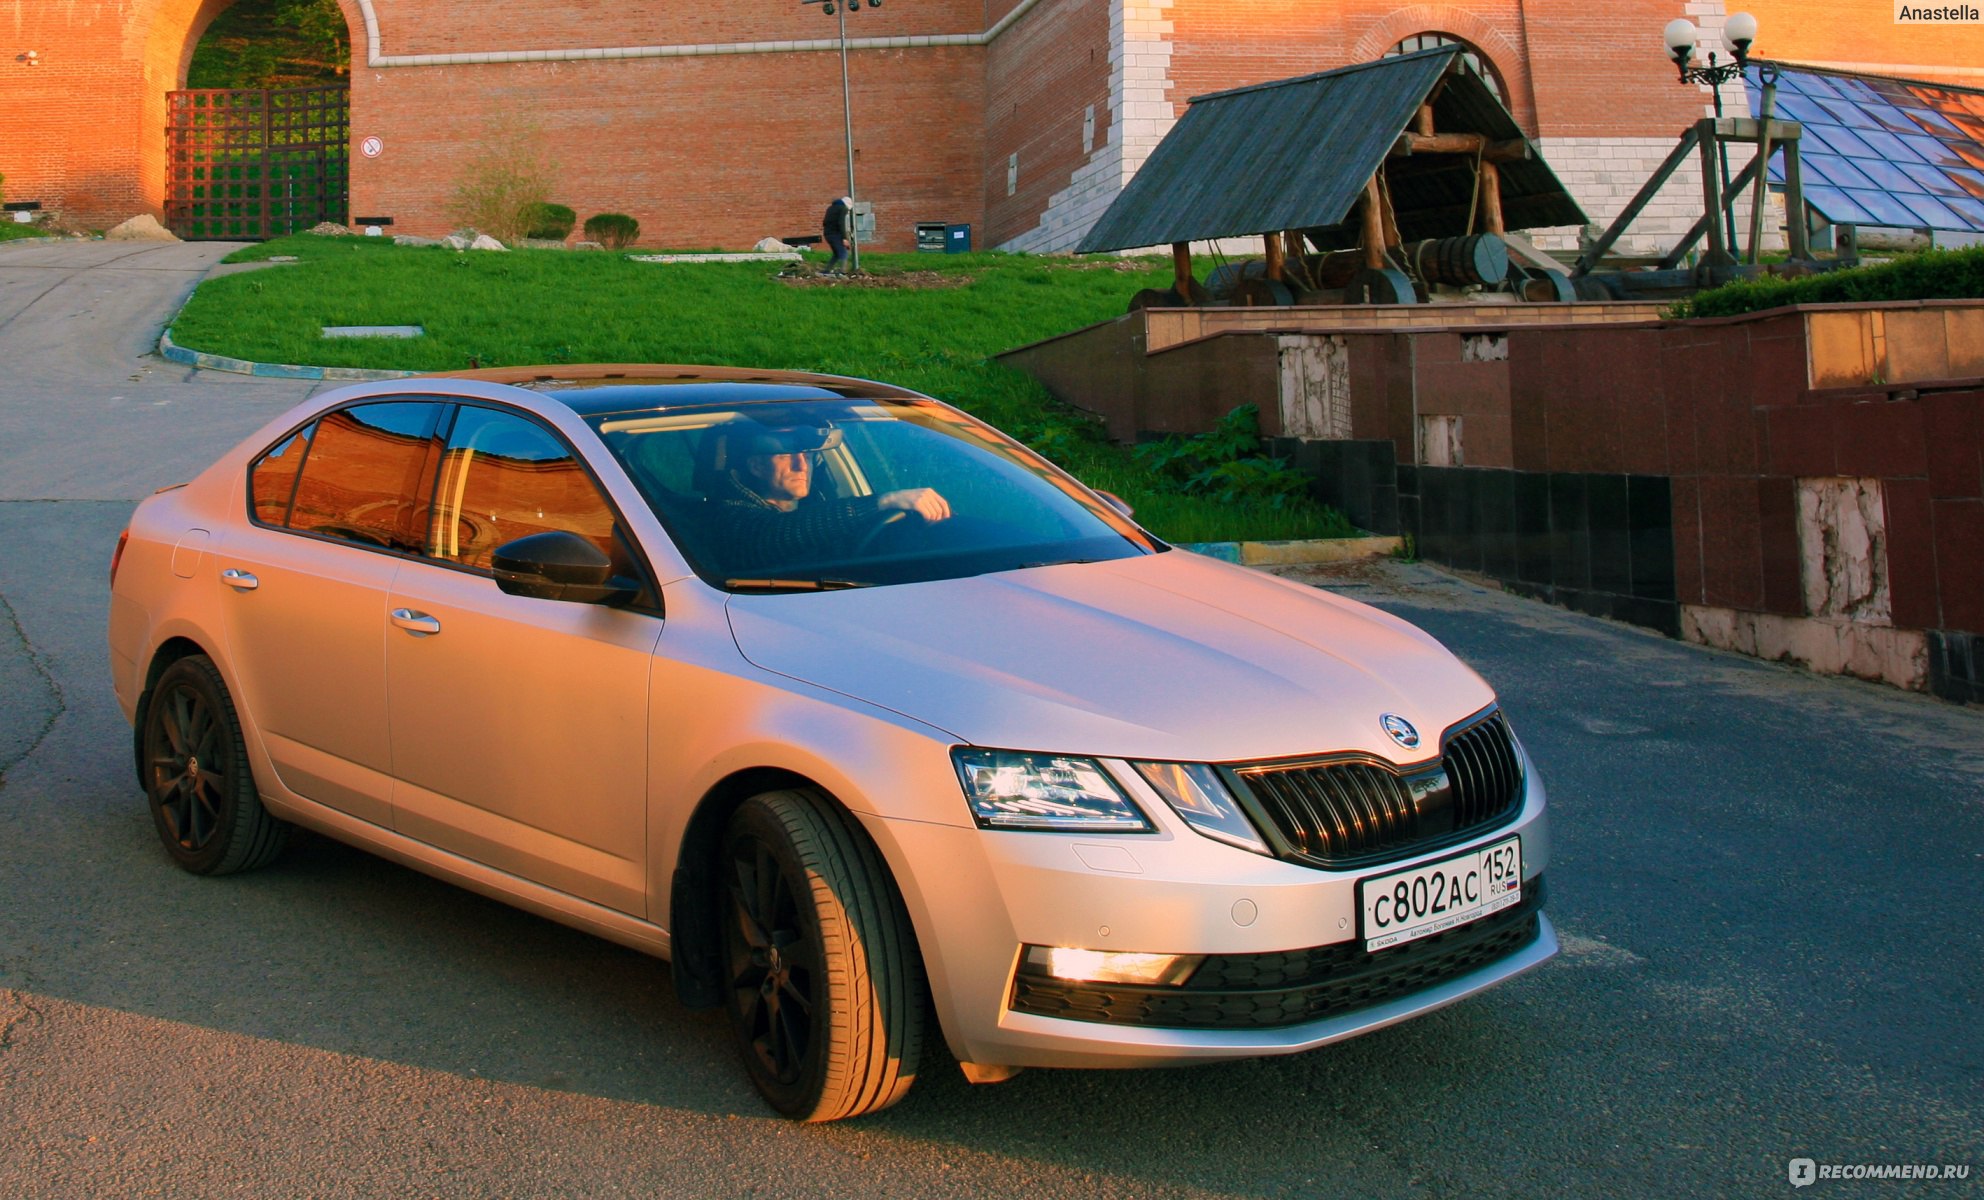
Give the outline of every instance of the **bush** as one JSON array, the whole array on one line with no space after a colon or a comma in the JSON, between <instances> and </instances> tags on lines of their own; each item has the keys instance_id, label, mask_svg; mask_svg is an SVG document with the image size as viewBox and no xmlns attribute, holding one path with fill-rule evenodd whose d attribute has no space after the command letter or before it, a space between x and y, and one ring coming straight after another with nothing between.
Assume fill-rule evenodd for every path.
<instances>
[{"instance_id":1,"label":"bush","mask_svg":"<svg viewBox=\"0 0 1984 1200\"><path fill-rule=\"evenodd\" d=\"M1954 250L1930 250L1904 255L1886 263L1795 278L1769 278L1733 283L1702 292L1671 307L1668 314L1675 318L1731 316L1794 304L1984 298L1984 245Z\"/></svg>"},{"instance_id":2,"label":"bush","mask_svg":"<svg viewBox=\"0 0 1984 1200\"><path fill-rule=\"evenodd\" d=\"M1136 447L1135 456L1163 485L1188 495L1204 496L1223 504L1255 502L1277 510L1301 503L1308 496L1308 478L1283 460L1263 453L1258 431L1258 411L1252 404L1237 407L1220 420L1212 430L1188 438L1175 435Z\"/></svg>"},{"instance_id":3,"label":"bush","mask_svg":"<svg viewBox=\"0 0 1984 1200\"><path fill-rule=\"evenodd\" d=\"M639 234L639 223L634 217L619 213L602 213L587 219L583 227L584 234L587 240L598 242L607 247L615 249L623 248L635 242Z\"/></svg>"},{"instance_id":4,"label":"bush","mask_svg":"<svg viewBox=\"0 0 1984 1200\"><path fill-rule=\"evenodd\" d=\"M543 139L534 125L509 119L493 124L457 179L450 209L451 220L512 244L530 232L536 212L545 206L557 170L543 147Z\"/></svg>"},{"instance_id":5,"label":"bush","mask_svg":"<svg viewBox=\"0 0 1984 1200\"><path fill-rule=\"evenodd\" d=\"M527 215L527 225L526 236L530 238L563 241L571 232L576 222L576 213L569 207L557 203L542 202L532 206Z\"/></svg>"}]
</instances>

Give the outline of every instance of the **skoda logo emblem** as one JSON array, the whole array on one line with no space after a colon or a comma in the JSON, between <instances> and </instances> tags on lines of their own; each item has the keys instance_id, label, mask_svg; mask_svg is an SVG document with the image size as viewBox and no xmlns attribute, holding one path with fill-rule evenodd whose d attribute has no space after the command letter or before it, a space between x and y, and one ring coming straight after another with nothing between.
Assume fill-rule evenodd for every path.
<instances>
[{"instance_id":1,"label":"skoda logo emblem","mask_svg":"<svg viewBox=\"0 0 1984 1200\"><path fill-rule=\"evenodd\" d=\"M1418 747L1420 740L1418 732L1410 722L1395 714L1387 713L1380 715L1380 724L1393 741L1405 749L1413 749Z\"/></svg>"}]
</instances>

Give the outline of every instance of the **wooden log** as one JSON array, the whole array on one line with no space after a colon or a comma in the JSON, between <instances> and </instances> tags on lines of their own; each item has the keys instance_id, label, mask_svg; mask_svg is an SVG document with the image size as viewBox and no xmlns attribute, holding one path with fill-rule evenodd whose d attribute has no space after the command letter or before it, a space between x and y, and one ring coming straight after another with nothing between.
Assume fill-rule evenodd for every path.
<instances>
[{"instance_id":1,"label":"wooden log","mask_svg":"<svg viewBox=\"0 0 1984 1200\"><path fill-rule=\"evenodd\" d=\"M1524 138L1494 141L1479 133L1447 133L1431 134L1407 132L1400 137L1390 153L1395 156L1432 153L1479 155L1486 161L1503 162L1531 159L1533 152L1529 144Z\"/></svg>"},{"instance_id":2,"label":"wooden log","mask_svg":"<svg viewBox=\"0 0 1984 1200\"><path fill-rule=\"evenodd\" d=\"M1506 231L1499 185L1499 169L1494 162L1485 159L1479 164L1480 180L1480 198L1482 225L1486 232L1498 235Z\"/></svg>"},{"instance_id":3,"label":"wooden log","mask_svg":"<svg viewBox=\"0 0 1984 1200\"><path fill-rule=\"evenodd\" d=\"M1387 264L1385 253L1386 244L1385 231L1382 215L1378 178L1375 173L1367 183L1363 200L1362 233L1365 264L1369 269L1382 270Z\"/></svg>"},{"instance_id":4,"label":"wooden log","mask_svg":"<svg viewBox=\"0 0 1984 1200\"><path fill-rule=\"evenodd\" d=\"M1283 279L1284 263L1283 242L1279 233L1271 232L1264 235L1266 273L1267 280L1278 282Z\"/></svg>"},{"instance_id":5,"label":"wooden log","mask_svg":"<svg viewBox=\"0 0 1984 1200\"><path fill-rule=\"evenodd\" d=\"M1189 242L1173 243L1174 269L1174 291L1181 297L1189 297L1193 284L1190 246Z\"/></svg>"},{"instance_id":6,"label":"wooden log","mask_svg":"<svg viewBox=\"0 0 1984 1200\"><path fill-rule=\"evenodd\" d=\"M1420 136L1431 138L1435 135L1434 110L1432 104L1428 103L1420 107L1417 117L1417 131Z\"/></svg>"}]
</instances>

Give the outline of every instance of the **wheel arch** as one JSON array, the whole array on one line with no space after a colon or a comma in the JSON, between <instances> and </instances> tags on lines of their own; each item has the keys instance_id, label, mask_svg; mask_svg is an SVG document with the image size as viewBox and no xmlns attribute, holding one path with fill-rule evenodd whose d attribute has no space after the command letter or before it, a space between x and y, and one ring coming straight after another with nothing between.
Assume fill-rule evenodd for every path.
<instances>
[{"instance_id":1,"label":"wheel arch","mask_svg":"<svg viewBox=\"0 0 1984 1200\"><path fill-rule=\"evenodd\" d=\"M133 765L141 788L147 786L144 758L144 741L147 712L155 685L164 672L175 662L197 655L212 657L207 648L190 637L180 635L167 638L157 646L147 666L142 686L139 690L133 724Z\"/></svg>"},{"instance_id":2,"label":"wheel arch","mask_svg":"<svg viewBox=\"0 0 1984 1200\"><path fill-rule=\"evenodd\" d=\"M888 857L870 836L859 817L832 789L800 772L785 768L761 766L736 770L710 787L697 804L684 829L671 876L668 916L671 973L679 1000L689 1008L714 1008L724 1003L719 920L720 905L716 893L718 855L731 814L753 796L780 789L804 789L822 796L845 820L855 835L875 847L877 859L889 874L886 884L900 896L901 888ZM920 943L915 950L919 963L923 959Z\"/></svg>"}]
</instances>

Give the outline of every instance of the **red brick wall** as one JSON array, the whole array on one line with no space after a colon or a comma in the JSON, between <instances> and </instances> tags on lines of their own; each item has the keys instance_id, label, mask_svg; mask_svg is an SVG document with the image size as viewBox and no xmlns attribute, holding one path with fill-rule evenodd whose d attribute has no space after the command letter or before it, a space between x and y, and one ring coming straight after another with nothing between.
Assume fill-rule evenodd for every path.
<instances>
[{"instance_id":1,"label":"red brick wall","mask_svg":"<svg viewBox=\"0 0 1984 1200\"><path fill-rule=\"evenodd\" d=\"M1523 0L1523 40L1528 52L1537 132L1547 137L1673 137L1702 114L1707 95L1697 87L1680 85L1672 61L1664 56L1660 35L1665 24L1680 14L1683 6L1670 0Z\"/></svg>"},{"instance_id":2,"label":"red brick wall","mask_svg":"<svg viewBox=\"0 0 1984 1200\"><path fill-rule=\"evenodd\" d=\"M393 217L395 231L432 234L449 228L453 182L486 141L505 128L534 127L559 169L555 199L585 217L604 211L626 212L641 221L643 245L685 248L747 246L761 237L818 233L822 212L846 187L838 57L828 53L404 68L367 73L353 83L353 137L380 136L386 150L377 160L353 159L352 215ZM917 220L978 221L983 119L980 50L957 48L855 53L850 63L859 195L876 204L878 249L909 250ZM463 94L489 96L504 118L463 106Z\"/></svg>"},{"instance_id":3,"label":"red brick wall","mask_svg":"<svg viewBox=\"0 0 1984 1200\"><path fill-rule=\"evenodd\" d=\"M1489 57L1504 85L1507 100L1518 121L1535 134L1522 32L1524 0L1471 0L1467 3L1400 5L1390 0L1349 0L1324 6L1297 0L1178 0L1171 14L1174 27L1174 99L1181 114L1191 96L1236 86L1328 70L1377 58L1406 37L1427 32L1445 33L1468 41Z\"/></svg>"},{"instance_id":4,"label":"red brick wall","mask_svg":"<svg viewBox=\"0 0 1984 1200\"><path fill-rule=\"evenodd\" d=\"M1393 0L1348 0L1325 6L1293 0L1178 0L1173 10L1175 100L1181 113L1191 95L1368 61L1415 33L1445 33L1468 41L1490 60L1504 84L1506 100L1519 123L1535 136L1668 136L1700 114L1701 94L1675 83L1672 66L1659 54L1659 31L1680 9L1672 0L1496 0L1400 5Z\"/></svg>"},{"instance_id":5,"label":"red brick wall","mask_svg":"<svg viewBox=\"0 0 1984 1200\"><path fill-rule=\"evenodd\" d=\"M1046 0L1007 30L987 51L985 91L987 98L983 192L985 227L977 242L985 246L998 245L1034 227L1054 193L1067 187L1074 171L1089 161L1081 140L1086 106L1096 106L1093 146L1102 147L1109 137L1109 5L1088 0ZM1020 155L1016 195L1006 196L1009 155Z\"/></svg>"}]
</instances>

